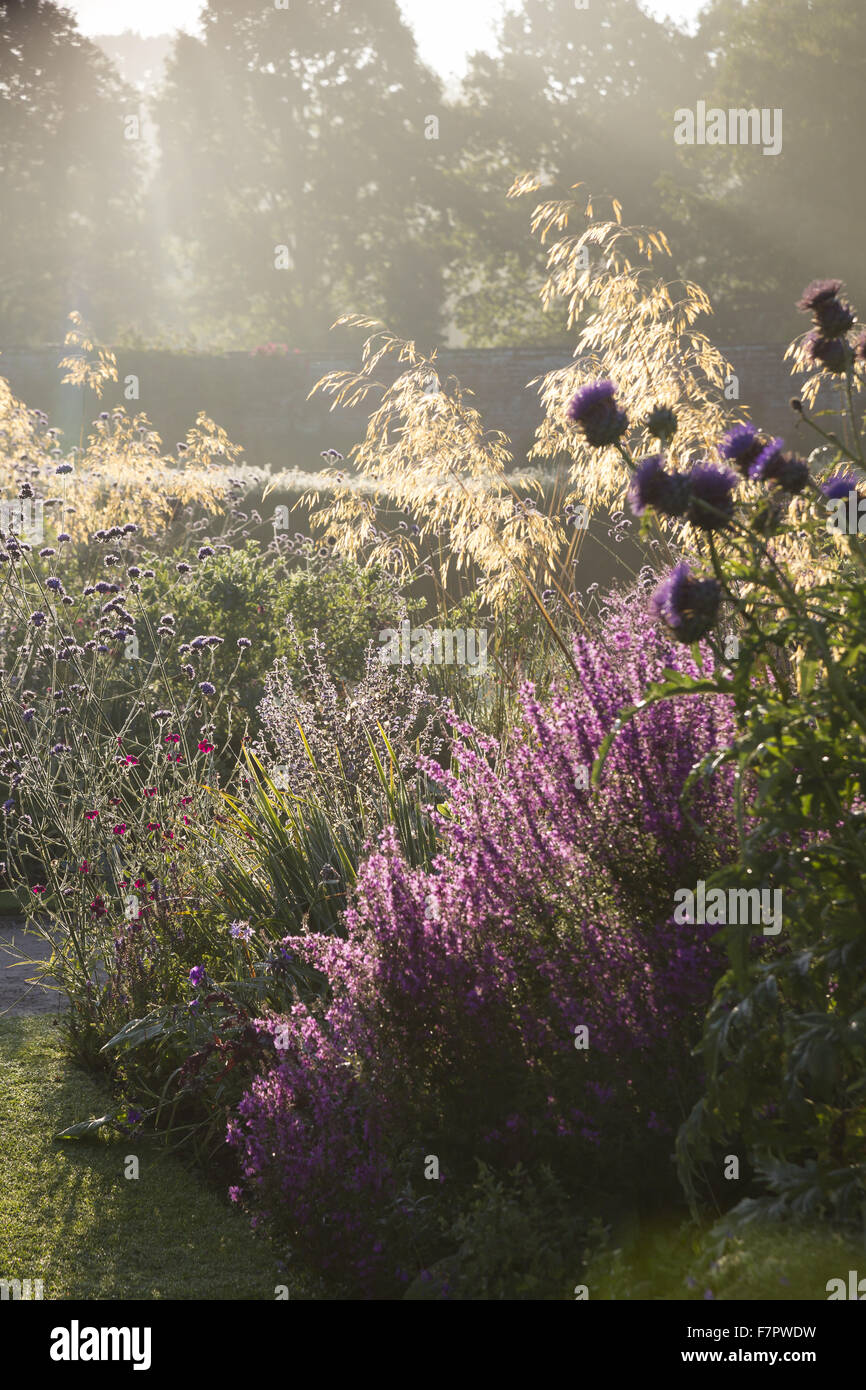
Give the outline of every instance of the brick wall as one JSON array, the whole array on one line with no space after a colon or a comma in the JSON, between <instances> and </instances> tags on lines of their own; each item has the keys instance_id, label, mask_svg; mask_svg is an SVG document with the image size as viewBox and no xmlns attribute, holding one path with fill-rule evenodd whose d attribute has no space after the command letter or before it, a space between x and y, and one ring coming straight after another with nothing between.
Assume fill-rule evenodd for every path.
<instances>
[{"instance_id":1,"label":"brick wall","mask_svg":"<svg viewBox=\"0 0 866 1390\"><path fill-rule=\"evenodd\" d=\"M119 350L118 356L119 383L110 385L99 408L92 397L85 425L97 410L122 402L130 412L144 411L170 448L183 437L199 409L206 411L245 452L246 461L260 467L318 469L320 451L333 446L343 452L363 435L366 417L379 401L377 391L355 409L329 411L333 398L319 394L311 400L305 399L315 382L330 370L358 370L359 357L303 353L275 359L252 358L246 353L205 356ZM568 352L538 348L441 350L438 360L441 377L453 375L472 392L486 428L503 430L513 441L517 461L521 463L542 414L536 387L527 389L527 382L571 361ZM763 429L784 436L792 444L795 418L787 405L797 386L782 358L783 346L740 345L722 349L738 375L741 402L750 405L753 420ZM0 355L0 376L7 377L14 392L30 406L42 408L64 432L66 445L77 443L82 424L81 391L61 384L57 363L64 352L62 348L7 349ZM139 377L139 401L124 401L123 381L130 374ZM401 368L384 361L375 375L390 382Z\"/></svg>"}]
</instances>

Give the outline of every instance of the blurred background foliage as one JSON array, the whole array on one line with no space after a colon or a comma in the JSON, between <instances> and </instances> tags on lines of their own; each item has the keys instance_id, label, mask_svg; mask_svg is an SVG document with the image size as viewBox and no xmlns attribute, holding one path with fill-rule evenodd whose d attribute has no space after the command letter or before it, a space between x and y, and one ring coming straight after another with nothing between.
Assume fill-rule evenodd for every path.
<instances>
[{"instance_id":1,"label":"blurred background foliage","mask_svg":"<svg viewBox=\"0 0 866 1390\"><path fill-rule=\"evenodd\" d=\"M427 348L449 337L456 345L568 344L565 305L540 306L545 249L526 236L526 209L505 200L515 176L531 172L559 197L579 178L596 194L618 193L631 221L669 229L676 275L699 280L715 305L717 340L780 342L796 329L788 287L809 279L828 231L837 254L831 270L862 300L866 288L858 244L866 195L856 170L858 76L866 56L866 8L851 0L710 0L693 35L645 14L638 0L614 0L579 11L570 0L524 0L500 21L497 52L472 54L463 81L449 86L423 62L396 0L305 0L282 12L253 0L212 0L203 7L201 36L142 38L128 34L94 42L80 33L70 12L47 0L1 0L0 5L0 205L4 256L0 280L0 333L6 346L59 342L70 307L85 315L103 342L250 349L269 340L304 350L321 348L336 317L347 309L375 316ZM759 146L677 146L673 113L700 100L711 106L784 110L782 150L767 158Z\"/></svg>"}]
</instances>

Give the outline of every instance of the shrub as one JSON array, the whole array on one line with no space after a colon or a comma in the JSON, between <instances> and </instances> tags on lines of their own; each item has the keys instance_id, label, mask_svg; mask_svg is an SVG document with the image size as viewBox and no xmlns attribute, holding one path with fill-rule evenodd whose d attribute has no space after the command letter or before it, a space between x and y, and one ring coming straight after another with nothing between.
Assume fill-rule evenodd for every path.
<instances>
[{"instance_id":1,"label":"shrub","mask_svg":"<svg viewBox=\"0 0 866 1390\"><path fill-rule=\"evenodd\" d=\"M526 694L524 732L498 774L488 764L492 744L459 727L452 754L461 776L423 764L449 790L449 809L439 817L442 848L431 869L408 865L390 828L360 868L345 939L298 937L288 946L329 981L329 1003L298 1003L286 1018L261 1024L280 1042L283 1060L254 1080L228 1133L241 1155L246 1199L326 1269L340 1270L368 1295L399 1287L418 1260L416 1222L400 1215L419 1188L426 1155L440 1158L445 1207L471 1177L478 1154L498 1176L522 1163L535 1174L545 1165L585 1213L669 1185L668 1138L698 1084L689 1056L717 963L706 929L685 933L649 910L637 922L620 910L616 854L594 865L595 838L605 831L614 802L592 809L592 794L575 783L578 760L590 759L616 708L615 688L645 645L641 625L622 626L630 644L606 657L599 641L592 693L562 692L545 713ZM650 711L637 737L619 753L627 794L660 780L674 797L725 726L724 710L699 713L700 701L688 701L672 723ZM681 849L668 863L652 850L648 860L675 882L685 863L713 862L732 831L723 785L704 802L705 834L691 836L680 826ZM634 811L631 833L656 812ZM679 660L670 646L655 659Z\"/></svg>"}]
</instances>

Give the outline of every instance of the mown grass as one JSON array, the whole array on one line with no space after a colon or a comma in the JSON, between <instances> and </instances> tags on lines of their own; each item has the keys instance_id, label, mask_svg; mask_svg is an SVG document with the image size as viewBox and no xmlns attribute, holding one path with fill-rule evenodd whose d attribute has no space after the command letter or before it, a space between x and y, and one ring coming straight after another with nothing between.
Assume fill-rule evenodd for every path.
<instances>
[{"instance_id":1,"label":"mown grass","mask_svg":"<svg viewBox=\"0 0 866 1390\"><path fill-rule=\"evenodd\" d=\"M814 1223L756 1223L734 1230L724 1219L711 1229L702 1231L690 1223L647 1230L597 1254L584 1275L590 1298L609 1300L827 1301L827 1281L838 1277L848 1281L848 1270L857 1269L866 1276L866 1237Z\"/></svg>"},{"instance_id":2,"label":"mown grass","mask_svg":"<svg viewBox=\"0 0 866 1390\"><path fill-rule=\"evenodd\" d=\"M64 1057L57 1023L45 1017L0 1020L0 1278L43 1280L45 1299L274 1300L276 1285L287 1285L290 1299L317 1297L303 1275L279 1271L275 1252L219 1194L153 1142L140 1138L85 1143L56 1140L55 1135L70 1123L102 1114L111 1097L102 1084ZM124 1178L125 1157L139 1156L139 1179Z\"/></svg>"}]
</instances>

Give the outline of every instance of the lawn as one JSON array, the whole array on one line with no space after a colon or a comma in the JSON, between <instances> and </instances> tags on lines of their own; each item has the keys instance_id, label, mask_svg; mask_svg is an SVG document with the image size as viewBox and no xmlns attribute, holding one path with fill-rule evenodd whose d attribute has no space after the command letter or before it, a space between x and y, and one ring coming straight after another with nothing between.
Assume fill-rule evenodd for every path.
<instances>
[{"instance_id":1,"label":"lawn","mask_svg":"<svg viewBox=\"0 0 866 1390\"><path fill-rule=\"evenodd\" d=\"M102 1085L64 1057L56 1019L42 1017L0 1020L0 1278L43 1280L44 1299L92 1299L273 1300L277 1285L287 1285L289 1297L305 1297L299 1278L280 1273L273 1250L250 1230L248 1221L177 1159L142 1139L87 1143L57 1140L54 1136L70 1122L101 1114L111 1097ZM124 1178L127 1154L139 1156L139 1178Z\"/></svg>"}]
</instances>

